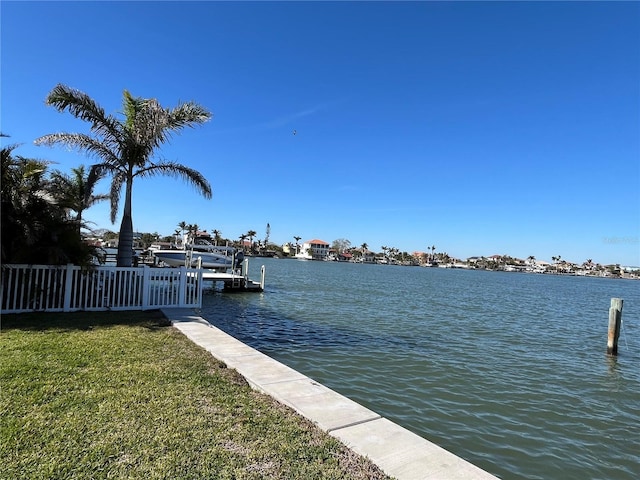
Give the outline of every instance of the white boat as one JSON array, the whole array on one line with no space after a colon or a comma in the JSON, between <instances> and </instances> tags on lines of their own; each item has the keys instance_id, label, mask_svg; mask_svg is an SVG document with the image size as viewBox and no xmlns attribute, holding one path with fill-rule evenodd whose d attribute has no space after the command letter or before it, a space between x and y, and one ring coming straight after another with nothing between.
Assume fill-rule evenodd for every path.
<instances>
[{"instance_id":1,"label":"white boat","mask_svg":"<svg viewBox=\"0 0 640 480\"><path fill-rule=\"evenodd\" d=\"M223 270L240 266L244 258L243 251L237 251L234 247L214 245L205 238L196 238L192 243L184 242L185 248L179 249L160 249L152 251L153 255L161 261L172 267L186 266L195 267L199 265L204 269Z\"/></svg>"},{"instance_id":2,"label":"white boat","mask_svg":"<svg viewBox=\"0 0 640 480\"><path fill-rule=\"evenodd\" d=\"M312 252L310 248L308 248L300 251L294 255L294 258L300 260L311 260L314 258L311 254Z\"/></svg>"}]
</instances>

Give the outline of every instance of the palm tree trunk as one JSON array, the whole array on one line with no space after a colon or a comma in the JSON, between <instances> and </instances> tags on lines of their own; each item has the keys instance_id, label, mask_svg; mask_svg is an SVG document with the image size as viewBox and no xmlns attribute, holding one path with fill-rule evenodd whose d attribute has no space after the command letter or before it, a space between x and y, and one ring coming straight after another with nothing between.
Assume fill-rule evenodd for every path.
<instances>
[{"instance_id":1,"label":"palm tree trunk","mask_svg":"<svg viewBox=\"0 0 640 480\"><path fill-rule=\"evenodd\" d=\"M128 267L132 267L133 255L133 232L131 208L132 177L126 183L126 192L123 215L120 228L119 237L117 257L117 266Z\"/></svg>"}]
</instances>

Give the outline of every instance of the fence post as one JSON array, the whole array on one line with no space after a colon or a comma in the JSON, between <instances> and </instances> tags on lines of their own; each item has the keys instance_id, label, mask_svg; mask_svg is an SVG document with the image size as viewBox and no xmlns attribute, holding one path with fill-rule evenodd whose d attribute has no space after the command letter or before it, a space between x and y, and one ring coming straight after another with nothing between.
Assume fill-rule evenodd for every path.
<instances>
[{"instance_id":1,"label":"fence post","mask_svg":"<svg viewBox=\"0 0 640 480\"><path fill-rule=\"evenodd\" d=\"M179 278L178 301L180 307L183 307L186 303L186 285L187 269L184 265L179 267L180 274Z\"/></svg>"},{"instance_id":2,"label":"fence post","mask_svg":"<svg viewBox=\"0 0 640 480\"><path fill-rule=\"evenodd\" d=\"M71 300L73 292L72 293L73 287L73 276L74 264L67 264L66 269L65 287L64 294L64 298L63 311L67 312L71 311Z\"/></svg>"},{"instance_id":3,"label":"fence post","mask_svg":"<svg viewBox=\"0 0 640 480\"><path fill-rule=\"evenodd\" d=\"M143 272L142 299L142 303L141 307L143 311L149 308L149 301L151 285L150 276L150 268L147 264L142 266Z\"/></svg>"},{"instance_id":4,"label":"fence post","mask_svg":"<svg viewBox=\"0 0 640 480\"><path fill-rule=\"evenodd\" d=\"M608 335L607 348L607 354L615 356L618 352L618 342L621 324L623 303L623 299L617 298L612 298L609 313Z\"/></svg>"}]
</instances>

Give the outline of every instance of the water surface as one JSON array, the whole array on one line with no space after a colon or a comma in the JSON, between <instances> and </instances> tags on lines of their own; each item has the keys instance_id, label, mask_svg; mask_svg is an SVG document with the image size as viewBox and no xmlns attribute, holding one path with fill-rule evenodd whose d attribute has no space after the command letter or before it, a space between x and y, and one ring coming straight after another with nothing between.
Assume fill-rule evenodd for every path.
<instances>
[{"instance_id":1,"label":"water surface","mask_svg":"<svg viewBox=\"0 0 640 480\"><path fill-rule=\"evenodd\" d=\"M235 337L503 479L635 479L640 471L640 283L636 281L511 273L268 259L251 259L252 278L258 278L259 265L267 266L266 288L264 294L215 293L205 296L201 315ZM618 358L605 356L609 305L612 297L624 298L623 324Z\"/></svg>"}]
</instances>

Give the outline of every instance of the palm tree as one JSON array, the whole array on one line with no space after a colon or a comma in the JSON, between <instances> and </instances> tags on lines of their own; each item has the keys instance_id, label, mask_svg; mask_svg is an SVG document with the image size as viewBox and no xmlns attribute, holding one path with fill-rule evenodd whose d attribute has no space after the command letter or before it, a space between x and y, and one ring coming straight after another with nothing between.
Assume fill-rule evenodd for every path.
<instances>
[{"instance_id":1,"label":"palm tree","mask_svg":"<svg viewBox=\"0 0 640 480\"><path fill-rule=\"evenodd\" d=\"M197 224L188 224L186 228L189 238L192 243L194 242L196 237L199 230L199 225Z\"/></svg>"},{"instance_id":2,"label":"palm tree","mask_svg":"<svg viewBox=\"0 0 640 480\"><path fill-rule=\"evenodd\" d=\"M20 145L15 144L1 148L1 215L2 223L0 248L2 263L7 263L24 261L25 257L42 236L43 228L46 223L43 213L50 210L45 188L45 178L48 162L13 155L13 150Z\"/></svg>"},{"instance_id":3,"label":"palm tree","mask_svg":"<svg viewBox=\"0 0 640 480\"><path fill-rule=\"evenodd\" d=\"M154 99L135 98L126 89L123 94L124 119L120 120L112 115L106 115L104 109L84 93L59 83L48 96L45 102L61 112L67 110L75 117L91 123L91 135L79 133L59 133L46 135L35 140L36 144L53 145L58 143L79 149L99 159L100 163L93 165L90 175L98 176L110 174L112 178L110 197L111 201L111 221L115 223L122 188L125 187L125 199L119 237L117 266L132 266L133 228L131 202L133 180L137 177L148 177L162 174L178 177L192 184L206 198L211 198L211 186L201 173L184 165L163 160L153 160L159 147L170 140L171 134L186 127L204 123L211 118L211 114L202 107L192 102L182 103L172 109L165 109Z\"/></svg>"},{"instance_id":4,"label":"palm tree","mask_svg":"<svg viewBox=\"0 0 640 480\"><path fill-rule=\"evenodd\" d=\"M0 243L0 263L59 264L73 263L79 265L87 265L95 252L94 248L82 242L79 232L74 222L70 221L64 209L56 203L49 192L47 169L50 162L14 156L13 151L17 144L1 148L1 179L0 212L1 216Z\"/></svg>"},{"instance_id":5,"label":"palm tree","mask_svg":"<svg viewBox=\"0 0 640 480\"><path fill-rule=\"evenodd\" d=\"M215 229L211 231L214 235L214 239L216 244L218 244L219 241L221 241L221 231L216 229Z\"/></svg>"},{"instance_id":6,"label":"palm tree","mask_svg":"<svg viewBox=\"0 0 640 480\"><path fill-rule=\"evenodd\" d=\"M299 240L303 237L297 236L292 237L296 240L296 256L299 252L298 253L299 248L299 243L298 245Z\"/></svg>"},{"instance_id":7,"label":"palm tree","mask_svg":"<svg viewBox=\"0 0 640 480\"><path fill-rule=\"evenodd\" d=\"M52 172L49 186L49 190L57 202L62 208L76 212L75 221L78 226L78 232L82 226L82 216L84 211L99 202L109 199L109 195L104 194L94 195L93 191L97 183L101 178L85 171L85 166L81 165L71 170L71 176L56 170Z\"/></svg>"},{"instance_id":8,"label":"palm tree","mask_svg":"<svg viewBox=\"0 0 640 480\"><path fill-rule=\"evenodd\" d=\"M362 258L364 262L365 256L365 254L368 250L368 245L367 243L363 243L361 246Z\"/></svg>"},{"instance_id":9,"label":"palm tree","mask_svg":"<svg viewBox=\"0 0 640 480\"><path fill-rule=\"evenodd\" d=\"M245 234L243 234L239 236L240 242L242 249L244 253L245 247L245 241L247 237L247 235Z\"/></svg>"},{"instance_id":10,"label":"palm tree","mask_svg":"<svg viewBox=\"0 0 640 480\"><path fill-rule=\"evenodd\" d=\"M253 251L253 238L257 233L257 232L253 230L249 230L246 235L250 240L250 251Z\"/></svg>"},{"instance_id":11,"label":"palm tree","mask_svg":"<svg viewBox=\"0 0 640 480\"><path fill-rule=\"evenodd\" d=\"M181 243L184 248L185 240L185 233L187 230L188 224L184 221L180 221L177 226L180 230L179 231L181 235L180 240Z\"/></svg>"}]
</instances>

